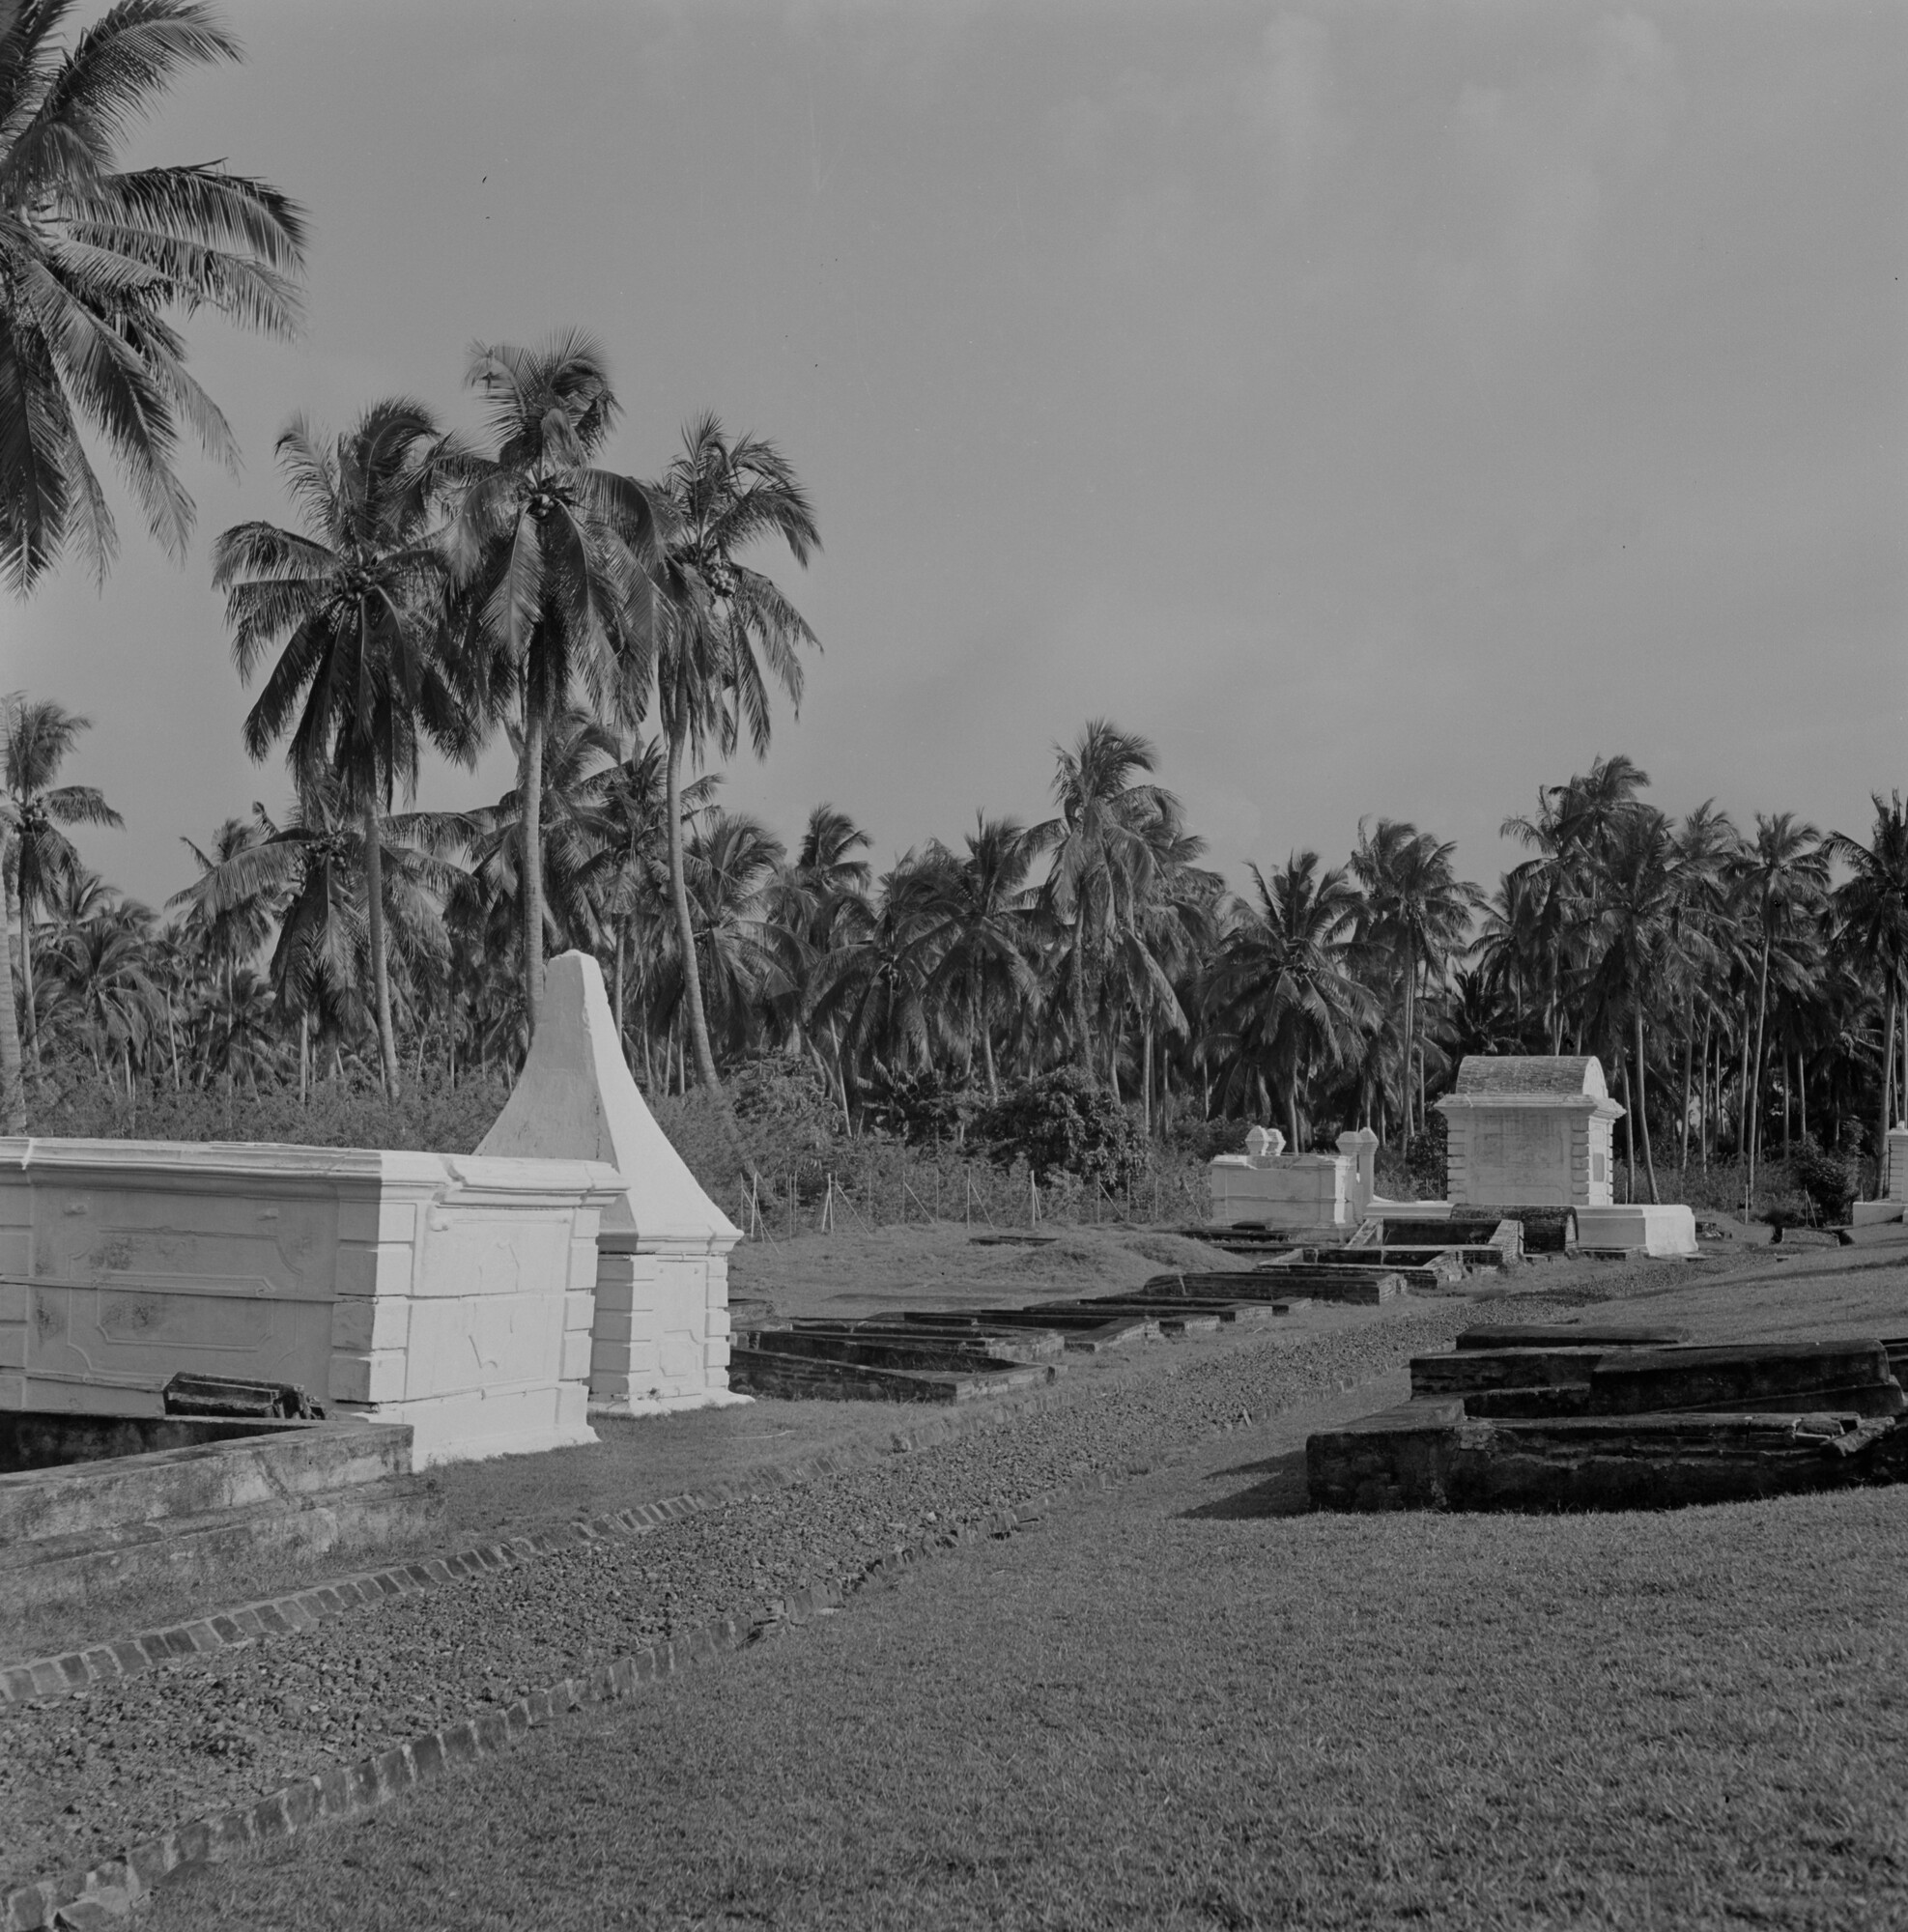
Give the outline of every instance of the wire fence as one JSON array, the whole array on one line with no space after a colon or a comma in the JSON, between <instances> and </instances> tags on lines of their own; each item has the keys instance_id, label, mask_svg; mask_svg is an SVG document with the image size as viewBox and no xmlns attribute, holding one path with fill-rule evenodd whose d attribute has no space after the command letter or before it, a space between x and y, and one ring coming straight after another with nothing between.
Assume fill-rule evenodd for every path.
<instances>
[{"instance_id":1,"label":"wire fence","mask_svg":"<svg viewBox=\"0 0 1908 1932\"><path fill-rule=\"evenodd\" d=\"M837 1158L810 1158L735 1181L732 1213L746 1238L772 1242L808 1234L903 1226L962 1225L975 1234L1035 1231L1046 1227L1101 1224L1176 1226L1203 1220L1207 1209L1203 1166L1156 1160L1123 1183L1061 1174L1040 1181L1021 1161L1007 1169L951 1154L939 1157L893 1148L870 1148Z\"/></svg>"}]
</instances>

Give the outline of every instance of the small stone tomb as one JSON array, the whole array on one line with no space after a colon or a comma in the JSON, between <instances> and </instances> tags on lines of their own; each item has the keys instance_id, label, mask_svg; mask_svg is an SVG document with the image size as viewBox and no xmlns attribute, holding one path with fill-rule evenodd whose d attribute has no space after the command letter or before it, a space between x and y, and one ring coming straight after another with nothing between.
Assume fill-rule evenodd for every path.
<instances>
[{"instance_id":1,"label":"small stone tomb","mask_svg":"<svg viewBox=\"0 0 1908 1932\"><path fill-rule=\"evenodd\" d=\"M1467 1208L1568 1208L1575 1211L1579 1247L1667 1256L1696 1254L1694 1215L1686 1206L1614 1205L1612 1132L1624 1107L1609 1098L1600 1064L1594 1056L1472 1056L1461 1063L1455 1091L1437 1104L1447 1124L1447 1189L1453 1212Z\"/></svg>"},{"instance_id":2,"label":"small stone tomb","mask_svg":"<svg viewBox=\"0 0 1908 1932\"><path fill-rule=\"evenodd\" d=\"M1216 1156L1209 1165L1210 1221L1217 1227L1252 1223L1301 1233L1357 1227L1373 1198L1377 1136L1367 1128L1340 1134L1337 1154L1286 1154L1284 1136L1276 1130L1256 1126L1247 1133L1244 1154Z\"/></svg>"},{"instance_id":3,"label":"small stone tomb","mask_svg":"<svg viewBox=\"0 0 1908 1932\"><path fill-rule=\"evenodd\" d=\"M588 1402L593 1412L646 1414L747 1400L727 1389L730 1348L726 1257L742 1234L706 1195L650 1114L625 1062L596 959L571 951L547 962L532 1048L510 1099L479 1148L479 1154L568 1158L609 1163L621 1177L598 1230Z\"/></svg>"}]
</instances>

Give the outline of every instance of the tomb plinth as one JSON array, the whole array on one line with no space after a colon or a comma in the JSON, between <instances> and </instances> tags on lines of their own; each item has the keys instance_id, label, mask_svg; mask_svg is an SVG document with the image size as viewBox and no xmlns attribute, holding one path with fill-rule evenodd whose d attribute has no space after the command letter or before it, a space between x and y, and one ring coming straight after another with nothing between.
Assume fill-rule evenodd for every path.
<instances>
[{"instance_id":1,"label":"tomb plinth","mask_svg":"<svg viewBox=\"0 0 1908 1932\"><path fill-rule=\"evenodd\" d=\"M1472 1056L1462 1063L1454 1092L1436 1104L1447 1125L1447 1191L1453 1208L1567 1208L1574 1210L1579 1247L1662 1255L1695 1254L1694 1217L1687 1207L1613 1203L1613 1125L1626 1110L1609 1096L1601 1065L1594 1056Z\"/></svg>"},{"instance_id":2,"label":"tomb plinth","mask_svg":"<svg viewBox=\"0 0 1908 1932\"><path fill-rule=\"evenodd\" d=\"M627 1066L595 958L572 951L547 962L532 1046L509 1101L477 1151L482 1154L580 1158L611 1164L621 1178L598 1229L589 1389L591 1412L643 1414L748 1400L728 1389L730 1335L726 1257L742 1235L706 1194L652 1117Z\"/></svg>"},{"instance_id":3,"label":"tomb plinth","mask_svg":"<svg viewBox=\"0 0 1908 1932\"><path fill-rule=\"evenodd\" d=\"M1209 1164L1210 1220L1218 1227L1251 1223L1299 1233L1345 1231L1357 1227L1373 1198L1377 1136L1366 1128L1339 1135L1337 1154L1285 1154L1284 1138L1277 1130L1254 1126L1247 1134L1244 1154L1216 1156Z\"/></svg>"},{"instance_id":4,"label":"tomb plinth","mask_svg":"<svg viewBox=\"0 0 1908 1932\"><path fill-rule=\"evenodd\" d=\"M585 1412L597 1220L618 1183L613 1170L582 1160L517 1160L311 1147L0 1138L0 1408L110 1416L159 1417L164 1384L181 1370L296 1384L335 1414L412 1425L416 1465L593 1441Z\"/></svg>"},{"instance_id":5,"label":"tomb plinth","mask_svg":"<svg viewBox=\"0 0 1908 1932\"><path fill-rule=\"evenodd\" d=\"M1852 1204L1849 1216L1852 1226L1863 1226L1901 1222L1908 1208L1908 1124L1898 1124L1889 1130L1885 1139L1881 1198L1875 1202L1859 1201Z\"/></svg>"}]
</instances>

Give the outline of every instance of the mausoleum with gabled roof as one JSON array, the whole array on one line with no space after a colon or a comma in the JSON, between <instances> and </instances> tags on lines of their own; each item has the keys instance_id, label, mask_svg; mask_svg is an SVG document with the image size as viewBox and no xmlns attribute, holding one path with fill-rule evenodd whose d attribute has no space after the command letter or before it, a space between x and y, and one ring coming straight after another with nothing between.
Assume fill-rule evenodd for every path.
<instances>
[{"instance_id":1,"label":"mausoleum with gabled roof","mask_svg":"<svg viewBox=\"0 0 1908 1932\"><path fill-rule=\"evenodd\" d=\"M1524 1207L1605 1207L1612 1204L1612 1128L1625 1110L1609 1097L1602 1068L1595 1056L1471 1056L1462 1063L1454 1092L1437 1104L1448 1126L1447 1187L1452 1206Z\"/></svg>"}]
</instances>

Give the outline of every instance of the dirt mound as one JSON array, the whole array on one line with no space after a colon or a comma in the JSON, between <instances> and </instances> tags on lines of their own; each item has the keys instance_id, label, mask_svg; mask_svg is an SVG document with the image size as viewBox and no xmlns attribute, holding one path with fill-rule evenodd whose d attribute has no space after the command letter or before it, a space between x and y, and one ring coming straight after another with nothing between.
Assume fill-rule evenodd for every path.
<instances>
[{"instance_id":1,"label":"dirt mound","mask_svg":"<svg viewBox=\"0 0 1908 1932\"><path fill-rule=\"evenodd\" d=\"M1208 1271L1250 1268L1251 1261L1195 1239L1174 1234L1147 1233L1126 1236L1121 1244L1140 1258L1160 1267Z\"/></svg>"}]
</instances>

